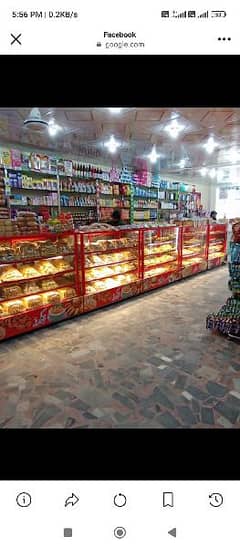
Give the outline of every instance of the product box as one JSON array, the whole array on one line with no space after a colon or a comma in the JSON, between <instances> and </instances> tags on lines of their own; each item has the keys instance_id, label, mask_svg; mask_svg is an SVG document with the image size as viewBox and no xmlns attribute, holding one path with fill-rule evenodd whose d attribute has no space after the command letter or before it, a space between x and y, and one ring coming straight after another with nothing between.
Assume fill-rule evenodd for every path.
<instances>
[{"instance_id":1,"label":"product box","mask_svg":"<svg viewBox=\"0 0 240 547\"><path fill-rule=\"evenodd\" d=\"M21 158L21 154L19 150L12 149L10 152L11 156L11 163L12 167L18 169L16 168L21 168L21 162L22 164Z\"/></svg>"}]
</instances>

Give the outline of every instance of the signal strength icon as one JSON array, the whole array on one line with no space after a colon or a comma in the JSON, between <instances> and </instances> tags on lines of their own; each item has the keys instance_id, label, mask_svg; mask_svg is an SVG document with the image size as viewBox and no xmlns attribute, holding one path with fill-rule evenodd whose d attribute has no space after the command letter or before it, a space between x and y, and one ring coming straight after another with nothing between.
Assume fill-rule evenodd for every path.
<instances>
[{"instance_id":1,"label":"signal strength icon","mask_svg":"<svg viewBox=\"0 0 240 547\"><path fill-rule=\"evenodd\" d=\"M209 12L207 11L205 12L204 12L197 17L199 18L208 18Z\"/></svg>"},{"instance_id":2,"label":"signal strength icon","mask_svg":"<svg viewBox=\"0 0 240 547\"><path fill-rule=\"evenodd\" d=\"M186 18L187 16L187 15L186 11L183 12L178 15L178 18Z\"/></svg>"}]
</instances>

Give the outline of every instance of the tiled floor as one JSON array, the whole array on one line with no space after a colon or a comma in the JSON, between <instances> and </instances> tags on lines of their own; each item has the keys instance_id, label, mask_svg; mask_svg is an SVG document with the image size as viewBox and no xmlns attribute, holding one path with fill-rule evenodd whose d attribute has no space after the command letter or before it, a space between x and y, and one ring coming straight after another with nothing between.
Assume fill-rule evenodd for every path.
<instances>
[{"instance_id":1,"label":"tiled floor","mask_svg":"<svg viewBox=\"0 0 240 547\"><path fill-rule=\"evenodd\" d=\"M0 427L21 428L41 427L74 428L98 427L117 428L121 427L168 428L240 427L240 346L236 343L208 332L205 327L206 315L220 306L229 295L227 287L228 272L226 266L131 300L19 338L0 343Z\"/></svg>"}]
</instances>

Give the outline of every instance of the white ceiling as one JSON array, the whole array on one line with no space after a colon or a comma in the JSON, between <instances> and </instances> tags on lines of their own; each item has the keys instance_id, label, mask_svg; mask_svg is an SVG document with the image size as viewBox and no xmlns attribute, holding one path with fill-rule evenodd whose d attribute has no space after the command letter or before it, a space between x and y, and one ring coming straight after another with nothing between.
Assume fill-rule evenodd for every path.
<instances>
[{"instance_id":1,"label":"white ceiling","mask_svg":"<svg viewBox=\"0 0 240 547\"><path fill-rule=\"evenodd\" d=\"M157 151L161 154L162 160L160 165L162 174L199 175L199 170L202 166L231 169L231 161L227 153L233 148L240 153L240 108L123 108L120 114L112 114L108 108L58 108L50 107L41 109L42 116L48 120L54 117L56 123L60 125L63 129L56 138L50 138L47 132L43 135L37 135L24 128L23 123L31 108L17 108L0 109L0 141L32 146L77 155L84 144L98 151L102 150L103 142L113 134L121 143L120 156L123 160L126 154L129 161L136 157L144 157L151 151L152 145L156 143ZM164 129L174 115L178 116L178 122L185 127L177 140L172 139ZM203 146L211 133L218 145L214 152L209 156ZM184 157L186 161L185 169L180 171L179 163Z\"/></svg>"}]
</instances>

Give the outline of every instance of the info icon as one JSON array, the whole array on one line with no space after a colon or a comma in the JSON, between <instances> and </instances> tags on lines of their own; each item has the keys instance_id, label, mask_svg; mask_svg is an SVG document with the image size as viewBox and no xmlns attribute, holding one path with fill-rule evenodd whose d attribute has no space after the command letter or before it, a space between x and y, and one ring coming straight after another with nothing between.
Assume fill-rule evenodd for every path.
<instances>
[{"instance_id":1,"label":"info icon","mask_svg":"<svg viewBox=\"0 0 240 547\"><path fill-rule=\"evenodd\" d=\"M16 501L18 506L24 508L28 507L31 505L32 499L31 501L31 496L30 494L25 492L22 492L17 496Z\"/></svg>"}]
</instances>

